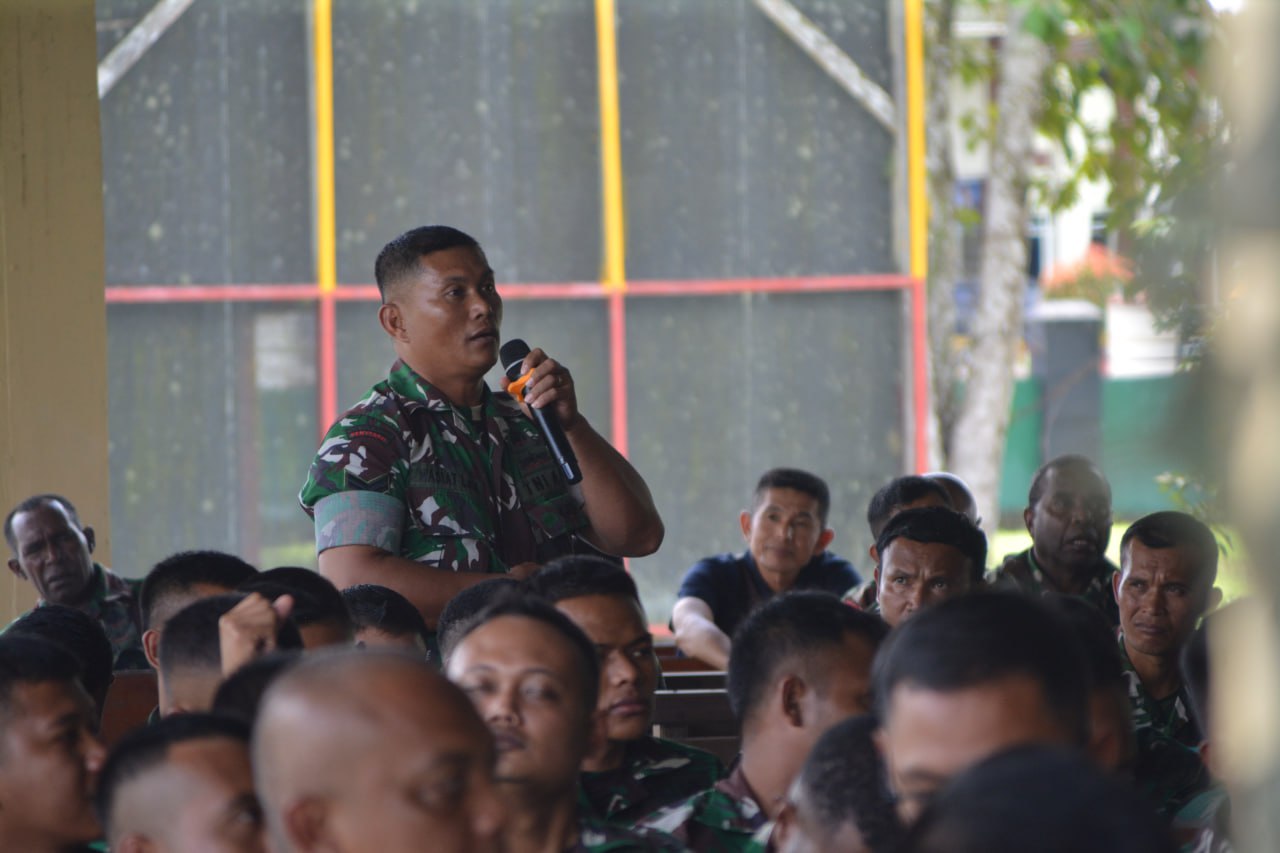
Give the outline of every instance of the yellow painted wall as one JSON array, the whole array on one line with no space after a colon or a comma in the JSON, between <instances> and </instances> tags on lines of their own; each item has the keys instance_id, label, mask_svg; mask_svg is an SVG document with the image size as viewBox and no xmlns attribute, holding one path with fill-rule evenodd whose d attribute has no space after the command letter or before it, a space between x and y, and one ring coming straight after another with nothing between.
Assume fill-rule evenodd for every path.
<instances>
[{"instance_id":1,"label":"yellow painted wall","mask_svg":"<svg viewBox=\"0 0 1280 853\"><path fill-rule=\"evenodd\" d=\"M26 495L46 491L64 493L79 509L82 521L98 530L98 557L109 566L110 540L107 444L107 400L102 181L93 0L0 0L0 512L5 513ZM34 599L33 588L4 571L0 585L0 620L6 621L28 608Z\"/></svg>"}]
</instances>

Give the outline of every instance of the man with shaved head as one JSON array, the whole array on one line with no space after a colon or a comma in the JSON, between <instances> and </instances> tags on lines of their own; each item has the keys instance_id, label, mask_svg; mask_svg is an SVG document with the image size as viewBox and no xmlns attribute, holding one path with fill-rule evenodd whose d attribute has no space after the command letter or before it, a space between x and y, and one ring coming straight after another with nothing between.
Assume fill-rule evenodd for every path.
<instances>
[{"instance_id":1,"label":"man with shaved head","mask_svg":"<svg viewBox=\"0 0 1280 853\"><path fill-rule=\"evenodd\" d=\"M441 853L494 850L501 824L493 783L495 756L493 739L464 694L421 659L399 653L367 650L319 651L284 674L265 695L253 733L253 761L256 786L263 804L272 845L281 853L433 850Z\"/></svg>"},{"instance_id":2,"label":"man with shaved head","mask_svg":"<svg viewBox=\"0 0 1280 853\"><path fill-rule=\"evenodd\" d=\"M113 750L101 774L96 795L96 809L112 850L118 853L177 853L196 850L223 853L265 853L261 811L253 786L249 752L249 726L241 721L211 714L195 713L174 715L129 733Z\"/></svg>"}]
</instances>

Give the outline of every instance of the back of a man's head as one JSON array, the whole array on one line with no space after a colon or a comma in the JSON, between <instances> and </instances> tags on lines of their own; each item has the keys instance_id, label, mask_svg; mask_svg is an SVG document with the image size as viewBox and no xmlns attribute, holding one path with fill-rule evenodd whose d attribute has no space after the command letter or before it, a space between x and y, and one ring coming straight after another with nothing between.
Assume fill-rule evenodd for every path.
<instances>
[{"instance_id":1,"label":"back of a man's head","mask_svg":"<svg viewBox=\"0 0 1280 853\"><path fill-rule=\"evenodd\" d=\"M351 618L356 642L362 645L382 645L387 643L374 642L380 638L398 641L397 645L412 646L424 652L429 648L430 633L420 612L407 598L396 591L384 586L373 584L361 584L343 589L341 593Z\"/></svg>"},{"instance_id":2,"label":"back of a man's head","mask_svg":"<svg viewBox=\"0 0 1280 853\"><path fill-rule=\"evenodd\" d=\"M525 586L529 592L553 603L566 599L588 596L601 595L627 599L640 603L639 593L634 581L626 570L617 563L600 557L588 556L569 556L552 560L526 581Z\"/></svg>"},{"instance_id":3,"label":"back of a man's head","mask_svg":"<svg viewBox=\"0 0 1280 853\"><path fill-rule=\"evenodd\" d=\"M759 505L769 489L787 489L801 493L817 502L818 522L825 527L829 515L830 505L830 492L827 483L821 478L810 472L799 469L787 468L774 468L763 473L757 482L754 494L754 504Z\"/></svg>"},{"instance_id":4,"label":"back of a man's head","mask_svg":"<svg viewBox=\"0 0 1280 853\"><path fill-rule=\"evenodd\" d=\"M1066 733L1083 745L1087 732L1086 701L1088 681L1082 652L1074 636L1044 604L1027 597L1010 593L981 593L945 601L917 615L893 634L877 658L875 669L875 692L879 715L883 721L890 715L893 691L900 685L942 693L954 691L1016 677L1028 677L1041 688L1048 708Z\"/></svg>"},{"instance_id":5,"label":"back of a man's head","mask_svg":"<svg viewBox=\"0 0 1280 853\"><path fill-rule=\"evenodd\" d=\"M863 715L838 722L817 740L791 790L789 812L785 811L778 823L786 824L783 851L853 849L856 844L873 853L894 850L902 838L903 830L894 810L892 798L885 781L883 763L874 741L877 722L873 715ZM804 837L791 840L793 833Z\"/></svg>"},{"instance_id":6,"label":"back of a man's head","mask_svg":"<svg viewBox=\"0 0 1280 853\"><path fill-rule=\"evenodd\" d=\"M418 849L423 846L446 852L485 849L496 830L492 785L493 741L465 694L420 657L394 651L341 648L312 652L277 678L265 693L253 731L254 776L275 848L284 851L326 849ZM406 779L423 802L407 809L402 802Z\"/></svg>"},{"instance_id":7,"label":"back of a man's head","mask_svg":"<svg viewBox=\"0 0 1280 853\"><path fill-rule=\"evenodd\" d=\"M991 757L955 777L931 804L902 848L905 853L1170 853L1176 849L1161 821L1135 790L1115 779L1106 776L1078 755L1048 746L1023 746Z\"/></svg>"},{"instance_id":8,"label":"back of a man's head","mask_svg":"<svg viewBox=\"0 0 1280 853\"><path fill-rule=\"evenodd\" d=\"M168 622L160 648L159 671L165 694L161 696L161 709L166 715L175 711L207 711L211 706L214 694L222 677L219 619L244 599L245 593L230 593L197 600L173 616ZM302 643L296 626L290 621L285 621L276 637L277 649L301 648Z\"/></svg>"},{"instance_id":9,"label":"back of a man's head","mask_svg":"<svg viewBox=\"0 0 1280 853\"><path fill-rule=\"evenodd\" d=\"M61 605L49 604L34 609L13 623L6 631L6 635L16 636L27 635L49 640L72 654L79 664L82 684L95 702L98 714L101 714L107 693L113 679L113 665L114 653L109 640L100 622L82 611Z\"/></svg>"},{"instance_id":10,"label":"back of a man's head","mask_svg":"<svg viewBox=\"0 0 1280 853\"><path fill-rule=\"evenodd\" d=\"M519 582L512 578L504 576L494 576L462 589L447 602L437 621L437 643L442 661L446 661L462 635L476 616L502 594L518 587Z\"/></svg>"},{"instance_id":11,"label":"back of a man's head","mask_svg":"<svg viewBox=\"0 0 1280 853\"><path fill-rule=\"evenodd\" d=\"M127 838L140 849L180 850L229 839L213 837L211 827L195 826L199 821L183 820L186 813L204 810L196 794L215 795L216 789L226 787L227 763L238 757L242 776L248 767L249 727L244 722L214 714L192 713L171 716L126 734L112 750L100 774L94 806L112 849L123 849ZM250 839L260 835L260 820L255 802L243 802L245 792L241 790L239 800L233 796L228 798L237 811L221 816L232 832ZM176 751L183 746L207 746L202 755L182 756L181 768L171 767ZM234 827L234 823L247 821L256 826ZM258 849L247 845L235 849Z\"/></svg>"},{"instance_id":12,"label":"back of a man's head","mask_svg":"<svg viewBox=\"0 0 1280 853\"><path fill-rule=\"evenodd\" d=\"M198 598L209 595L231 592L258 573L255 567L238 557L227 553L209 550L179 552L168 557L155 565L143 580L139 594L143 630L161 630L172 615Z\"/></svg>"},{"instance_id":13,"label":"back of a man's head","mask_svg":"<svg viewBox=\"0 0 1280 853\"><path fill-rule=\"evenodd\" d=\"M300 567L277 567L259 574L240 585L239 590L245 592L258 592L273 601L283 594L292 595L294 602L290 617L302 634L304 645L308 648L351 643L354 632L354 625L343 596L331 582L315 571Z\"/></svg>"},{"instance_id":14,"label":"back of a man's head","mask_svg":"<svg viewBox=\"0 0 1280 853\"><path fill-rule=\"evenodd\" d=\"M847 606L831 594L815 591L793 591L770 599L747 616L739 626L732 640L727 679L728 698L733 712L746 734L753 716L769 701L773 686L784 671L804 671L815 688L822 690L833 675L825 669L833 652L841 656L851 638L859 639L866 646L868 662L887 634L889 629L879 618Z\"/></svg>"},{"instance_id":15,"label":"back of a man's head","mask_svg":"<svg viewBox=\"0 0 1280 853\"><path fill-rule=\"evenodd\" d=\"M936 506L951 507L950 497L943 486L936 480L918 475L909 475L896 478L877 491L868 504L867 521L873 537L878 539L889 521L894 515L906 508L918 506Z\"/></svg>"}]
</instances>

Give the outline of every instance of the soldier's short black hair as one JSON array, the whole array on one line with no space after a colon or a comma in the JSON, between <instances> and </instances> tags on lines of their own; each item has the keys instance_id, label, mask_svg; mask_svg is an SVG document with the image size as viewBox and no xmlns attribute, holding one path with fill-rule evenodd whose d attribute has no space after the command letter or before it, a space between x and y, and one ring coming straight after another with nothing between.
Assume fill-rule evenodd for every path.
<instances>
[{"instance_id":1,"label":"soldier's short black hair","mask_svg":"<svg viewBox=\"0 0 1280 853\"><path fill-rule=\"evenodd\" d=\"M238 556L214 550L191 550L176 553L163 559L153 567L143 580L139 594L139 600L143 631L162 626L184 602L191 590L198 586L214 586L230 592L259 573L256 568Z\"/></svg>"},{"instance_id":2,"label":"soldier's short black hair","mask_svg":"<svg viewBox=\"0 0 1280 853\"><path fill-rule=\"evenodd\" d=\"M218 671L221 667L221 655L219 635L219 619L246 598L246 593L240 592L208 597L195 601L175 614L167 623L159 649L159 669L166 679L172 679L174 673L180 670ZM277 649L302 649L302 641L296 625L289 619L283 623L276 639Z\"/></svg>"},{"instance_id":3,"label":"soldier's short black hair","mask_svg":"<svg viewBox=\"0 0 1280 853\"><path fill-rule=\"evenodd\" d=\"M884 527L876 542L877 551L882 560L893 542L900 538L926 544L943 544L954 548L964 556L969 564L971 581L976 584L981 582L986 569L987 545L985 534L962 514L946 507L929 506L905 510L893 516Z\"/></svg>"},{"instance_id":4,"label":"soldier's short black hair","mask_svg":"<svg viewBox=\"0 0 1280 853\"><path fill-rule=\"evenodd\" d=\"M1034 850L1038 853L1172 853L1177 849L1154 810L1133 787L1106 775L1082 756L1065 749L1041 745L1025 745L1000 753L962 772L944 787L914 826L901 850L905 853L1008 853Z\"/></svg>"},{"instance_id":5,"label":"soldier's short black hair","mask_svg":"<svg viewBox=\"0 0 1280 853\"><path fill-rule=\"evenodd\" d=\"M477 241L469 235L453 227L440 225L417 227L402 234L383 247L375 260L375 278L382 298L385 303L390 287L416 270L421 257L437 252L460 247L469 247L482 251Z\"/></svg>"},{"instance_id":6,"label":"soldier's short black hair","mask_svg":"<svg viewBox=\"0 0 1280 853\"><path fill-rule=\"evenodd\" d=\"M467 627L501 592L518 587L519 582L512 578L502 575L491 577L463 589L454 595L443 608L437 621L436 636L437 644L442 660L446 661Z\"/></svg>"},{"instance_id":7,"label":"soldier's short black hair","mask_svg":"<svg viewBox=\"0 0 1280 853\"><path fill-rule=\"evenodd\" d=\"M583 701L588 713L594 712L597 703L599 686L599 659L595 646L582 630L570 619L545 600L528 594L517 586L500 590L490 603L463 627L453 642L454 650L475 630L496 619L503 617L521 617L542 623L561 635L569 644L577 658L584 691Z\"/></svg>"},{"instance_id":8,"label":"soldier's short black hair","mask_svg":"<svg viewBox=\"0 0 1280 853\"><path fill-rule=\"evenodd\" d=\"M787 592L770 599L745 617L733 635L727 674L727 692L731 709L741 726L768 697L780 667L791 661L807 659L843 644L849 634L865 639L874 653L890 630L880 618L849 606L830 593L812 590Z\"/></svg>"},{"instance_id":9,"label":"soldier's short black hair","mask_svg":"<svg viewBox=\"0 0 1280 853\"><path fill-rule=\"evenodd\" d=\"M1030 486L1028 496L1028 507L1035 507L1043 494L1045 477L1052 471L1070 467L1076 467L1088 469L1095 473L1109 488L1109 484L1101 468L1092 460L1085 456L1077 454L1066 454L1057 457L1043 464L1034 474Z\"/></svg>"},{"instance_id":10,"label":"soldier's short black hair","mask_svg":"<svg viewBox=\"0 0 1280 853\"><path fill-rule=\"evenodd\" d=\"M66 682L81 686L81 665L74 655L63 647L45 638L32 635L6 633L0 636L0 722L11 712L14 689L20 685L53 682Z\"/></svg>"},{"instance_id":11,"label":"soldier's short black hair","mask_svg":"<svg viewBox=\"0 0 1280 853\"><path fill-rule=\"evenodd\" d=\"M114 651L103 627L98 620L79 610L61 605L47 604L29 611L12 624L6 631L7 636L34 636L50 641L70 652L79 661L82 685L98 705L98 714L102 712L102 704L113 678Z\"/></svg>"},{"instance_id":12,"label":"soldier's short black hair","mask_svg":"<svg viewBox=\"0 0 1280 853\"><path fill-rule=\"evenodd\" d=\"M1020 593L980 592L948 599L919 612L896 629L875 659L873 674L878 716L885 721L891 708L892 691L901 684L938 692L953 692L1018 676L1031 677L1042 689L1046 705L1065 733L1082 745L1088 742L1088 680L1082 651L1076 637L1046 605Z\"/></svg>"},{"instance_id":13,"label":"soldier's short black hair","mask_svg":"<svg viewBox=\"0 0 1280 853\"><path fill-rule=\"evenodd\" d=\"M754 505L758 507L767 489L791 489L807 495L818 502L819 523L826 525L830 507L830 493L827 483L816 475L803 470L791 468L773 468L762 474L757 483L754 493Z\"/></svg>"},{"instance_id":14,"label":"soldier's short black hair","mask_svg":"<svg viewBox=\"0 0 1280 853\"><path fill-rule=\"evenodd\" d=\"M185 713L172 715L127 733L111 751L100 773L94 802L95 812L109 840L114 830L114 807L119 793L129 783L163 764L171 747L184 742L208 739L226 739L242 743L247 750L249 743L249 727L242 721L211 713Z\"/></svg>"},{"instance_id":15,"label":"soldier's short black hair","mask_svg":"<svg viewBox=\"0 0 1280 853\"><path fill-rule=\"evenodd\" d=\"M639 591L629 573L619 564L601 557L586 555L577 555L557 558L548 563L525 582L525 586L528 591L553 603L567 599L593 595L602 595L628 599L640 603Z\"/></svg>"},{"instance_id":16,"label":"soldier's short black hair","mask_svg":"<svg viewBox=\"0 0 1280 853\"><path fill-rule=\"evenodd\" d=\"M212 704L213 712L240 720L251 726L256 718L258 708L266 691L280 675L302 660L303 651L294 649L273 652L251 661L242 666L225 679L216 690Z\"/></svg>"},{"instance_id":17,"label":"soldier's short black hair","mask_svg":"<svg viewBox=\"0 0 1280 853\"><path fill-rule=\"evenodd\" d=\"M67 499L60 495L52 493L45 493L28 497L15 506L6 516L3 529L5 539L11 550L16 553L16 538L13 527L14 518L20 513L29 512L49 504L58 503L65 509L70 520L78 528L83 529L75 506Z\"/></svg>"},{"instance_id":18,"label":"soldier's short black hair","mask_svg":"<svg viewBox=\"0 0 1280 853\"><path fill-rule=\"evenodd\" d=\"M879 722L872 715L862 715L841 721L828 730L817 740L800 772L799 783L824 829L833 834L846 824L855 827L866 845L873 851L895 850L904 832L896 812L893 797L887 786L884 765L873 736Z\"/></svg>"},{"instance_id":19,"label":"soldier's short black hair","mask_svg":"<svg viewBox=\"0 0 1280 853\"><path fill-rule=\"evenodd\" d=\"M295 599L291 616L293 622L300 627L318 624L332 625L345 633L349 639L354 633L354 624L343 596L331 582L316 571L301 567L286 566L274 568L256 575L240 585L239 590L245 592L258 592L273 601L281 595L288 594Z\"/></svg>"},{"instance_id":20,"label":"soldier's short black hair","mask_svg":"<svg viewBox=\"0 0 1280 853\"><path fill-rule=\"evenodd\" d=\"M944 506L952 507L950 497L943 485L935 479L916 475L908 475L893 479L875 493L868 505L867 520L872 535L878 539L888 522L899 509L931 495L940 499Z\"/></svg>"},{"instance_id":21,"label":"soldier's short black hair","mask_svg":"<svg viewBox=\"0 0 1280 853\"><path fill-rule=\"evenodd\" d=\"M397 637L414 636L421 638L425 648L430 645L429 631L419 610L404 596L388 587L372 584L362 584L342 589L341 594L349 612L355 633L367 628L378 630Z\"/></svg>"},{"instance_id":22,"label":"soldier's short black hair","mask_svg":"<svg viewBox=\"0 0 1280 853\"><path fill-rule=\"evenodd\" d=\"M1042 597L1042 602L1055 612L1065 626L1073 633L1080 645L1091 690L1112 689L1127 693L1127 685L1120 651L1115 632L1104 615L1096 606L1077 596L1050 594Z\"/></svg>"},{"instance_id":23,"label":"soldier's short black hair","mask_svg":"<svg viewBox=\"0 0 1280 853\"><path fill-rule=\"evenodd\" d=\"M1211 588L1217 576L1219 553L1217 541L1211 529L1204 523L1190 514L1174 511L1162 511L1147 515L1134 522L1124 533L1120 545L1121 565L1128 566L1130 546L1135 538L1148 548L1157 549L1175 548L1189 556L1201 576L1207 578L1207 587Z\"/></svg>"}]
</instances>

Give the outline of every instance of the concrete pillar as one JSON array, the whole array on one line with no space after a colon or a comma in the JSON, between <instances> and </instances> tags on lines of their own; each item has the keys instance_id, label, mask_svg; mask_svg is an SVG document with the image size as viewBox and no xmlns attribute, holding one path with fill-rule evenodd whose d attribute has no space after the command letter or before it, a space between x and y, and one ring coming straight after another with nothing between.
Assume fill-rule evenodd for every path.
<instances>
[{"instance_id":1,"label":"concrete pillar","mask_svg":"<svg viewBox=\"0 0 1280 853\"><path fill-rule=\"evenodd\" d=\"M94 0L0 0L0 514L29 494L48 491L65 494L79 509L81 520L97 529L99 559L109 565L110 538L102 174L96 72ZM5 570L0 586L0 620L6 622L32 605L34 590Z\"/></svg>"}]
</instances>

